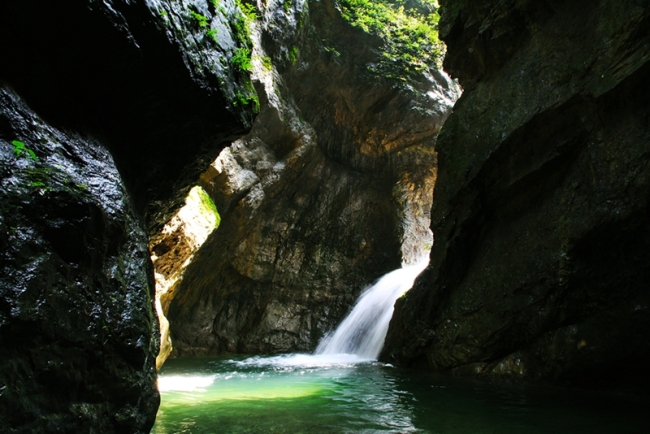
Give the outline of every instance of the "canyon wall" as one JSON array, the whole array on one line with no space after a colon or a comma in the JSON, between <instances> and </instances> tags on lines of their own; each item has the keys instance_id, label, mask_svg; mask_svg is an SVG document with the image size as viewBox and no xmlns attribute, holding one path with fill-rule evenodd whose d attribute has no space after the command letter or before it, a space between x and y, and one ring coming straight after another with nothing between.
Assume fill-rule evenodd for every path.
<instances>
[{"instance_id":1,"label":"canyon wall","mask_svg":"<svg viewBox=\"0 0 650 434\"><path fill-rule=\"evenodd\" d=\"M202 185L215 201L223 222L196 254L179 285L166 300L175 354L263 353L314 349L322 335L336 327L362 290L386 272L400 267L402 262L413 262L430 247L431 238L428 227L432 188L435 181L435 138L460 90L446 75L431 69L420 74L408 86L370 74L367 66L381 57L380 40L347 23L331 1L318 2L296 2L291 8L271 3L264 8L258 29L261 42L257 56L273 58L273 68L258 67L253 77L261 96L261 110L250 134L227 149L202 177Z\"/></svg>"},{"instance_id":2,"label":"canyon wall","mask_svg":"<svg viewBox=\"0 0 650 434\"><path fill-rule=\"evenodd\" d=\"M257 67L253 75L262 108L249 134L224 151L202 178L201 185L213 197L222 218L221 225L199 249L179 284L162 301L167 311L175 355L233 353L270 353L314 349L323 334L335 328L363 289L386 272L400 267L402 262L413 263L430 248L429 217L435 173L435 153L433 149L438 132L460 91L444 73L428 69L403 82L371 74L369 67L382 59L380 40L345 21L333 1L295 2L291 5L269 2L262 10L256 33L260 43L252 58ZM266 65L256 59L269 58Z\"/></svg>"},{"instance_id":3,"label":"canyon wall","mask_svg":"<svg viewBox=\"0 0 650 434\"><path fill-rule=\"evenodd\" d=\"M646 1L482 1L444 0L440 34L449 47L444 66L465 90L440 134L437 146L439 168L431 225L435 238L429 266L406 297L398 301L382 358L387 361L441 371L522 379L580 386L615 385L648 386L646 367L650 354L649 227L650 171L650 3Z\"/></svg>"},{"instance_id":4,"label":"canyon wall","mask_svg":"<svg viewBox=\"0 0 650 434\"><path fill-rule=\"evenodd\" d=\"M227 144L246 133L255 115L255 105L236 96L249 93L250 77L231 65L234 54L243 44L233 23L240 22L242 14L235 2L224 0L218 12L209 1L74 1L8 0L0 3L0 243L0 425L3 432L29 433L42 432L149 433L160 401L156 385L155 360L158 350L158 327L153 308L153 271L149 257L147 233L156 233L183 201L188 190ZM210 26L219 32L219 41L211 37L196 16L211 17Z\"/></svg>"},{"instance_id":5,"label":"canyon wall","mask_svg":"<svg viewBox=\"0 0 650 434\"><path fill-rule=\"evenodd\" d=\"M161 309L169 309L180 354L308 349L341 319L364 286L430 248L429 212L436 172L434 146L438 132L459 93L457 85L441 72L427 68L407 78L370 73L382 58L382 41L343 20L339 5L331 1L258 2L191 0L77 0L73 1L9 0L0 3L0 153L2 272L0 288L0 424L7 432L149 432L158 406L155 365L159 342L153 299L153 269L147 243L158 260L178 246L158 236L197 182L213 197L223 215L222 224L191 261L183 279L162 300Z\"/></svg>"}]
</instances>

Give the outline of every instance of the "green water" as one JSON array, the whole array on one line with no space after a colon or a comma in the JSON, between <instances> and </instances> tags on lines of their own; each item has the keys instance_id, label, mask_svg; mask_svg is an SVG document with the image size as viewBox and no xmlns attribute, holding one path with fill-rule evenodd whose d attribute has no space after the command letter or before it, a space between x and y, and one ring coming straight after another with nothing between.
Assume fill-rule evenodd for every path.
<instances>
[{"instance_id":1,"label":"green water","mask_svg":"<svg viewBox=\"0 0 650 434\"><path fill-rule=\"evenodd\" d=\"M352 433L519 434L551 433L555 434L650 433L650 418L645 414L650 407L648 398L619 394L569 391L558 389L498 385L402 370L370 362L358 364L300 360L298 364L290 356L270 359L256 358L242 363L243 358L194 358L169 360L161 372L159 383L162 390L162 402L152 434L200 433Z\"/></svg>"}]
</instances>

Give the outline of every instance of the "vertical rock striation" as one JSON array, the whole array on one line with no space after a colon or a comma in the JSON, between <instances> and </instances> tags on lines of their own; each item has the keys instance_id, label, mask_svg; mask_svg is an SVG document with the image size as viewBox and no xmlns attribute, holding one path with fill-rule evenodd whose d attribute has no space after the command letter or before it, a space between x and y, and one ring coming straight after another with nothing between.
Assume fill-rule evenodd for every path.
<instances>
[{"instance_id":1,"label":"vertical rock striation","mask_svg":"<svg viewBox=\"0 0 650 434\"><path fill-rule=\"evenodd\" d=\"M439 136L437 147L439 167L431 225L435 238L430 265L404 300L398 301L382 358L408 366L421 366L436 370L491 375L576 385L649 384L645 366L650 355L649 228L650 170L650 62L650 5L647 1L625 2L602 0L594 2L538 1L473 2L445 0L440 34L449 47L444 67L466 88Z\"/></svg>"}]
</instances>

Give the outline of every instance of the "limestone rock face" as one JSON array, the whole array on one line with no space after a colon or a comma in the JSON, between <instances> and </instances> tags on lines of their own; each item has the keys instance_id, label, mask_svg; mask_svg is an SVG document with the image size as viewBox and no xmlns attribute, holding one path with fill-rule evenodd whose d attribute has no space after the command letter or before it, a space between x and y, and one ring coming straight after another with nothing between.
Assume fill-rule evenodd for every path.
<instances>
[{"instance_id":1,"label":"limestone rock face","mask_svg":"<svg viewBox=\"0 0 650 434\"><path fill-rule=\"evenodd\" d=\"M646 365L650 351L649 232L650 166L650 87L650 6L649 2L583 1L476 2L445 0L440 32L449 48L444 67L466 88L439 136L437 147L439 167L431 225L435 238L430 265L404 299L398 301L382 358L404 365L578 385L648 383Z\"/></svg>"},{"instance_id":2,"label":"limestone rock face","mask_svg":"<svg viewBox=\"0 0 650 434\"><path fill-rule=\"evenodd\" d=\"M363 289L386 272L400 267L401 262L413 262L430 246L429 215L435 172L434 140L460 90L441 72L427 72L406 86L371 76L367 64L378 59L377 40L345 23L331 1L295 2L290 10L270 1L257 32L262 44L254 55L272 60L272 69L259 64L254 75L262 106L250 134L223 151L211 168L202 175L202 185L213 198L222 217L222 223L197 253L173 295L168 314L175 354L280 352L313 349L321 337L337 325Z\"/></svg>"}]
</instances>

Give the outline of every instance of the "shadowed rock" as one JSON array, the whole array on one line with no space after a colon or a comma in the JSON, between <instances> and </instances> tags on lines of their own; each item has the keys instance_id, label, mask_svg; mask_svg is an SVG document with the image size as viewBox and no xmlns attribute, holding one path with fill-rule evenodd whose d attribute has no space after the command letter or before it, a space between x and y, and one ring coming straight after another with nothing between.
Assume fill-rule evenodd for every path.
<instances>
[{"instance_id":1,"label":"shadowed rock","mask_svg":"<svg viewBox=\"0 0 650 434\"><path fill-rule=\"evenodd\" d=\"M230 67L230 59L240 43L229 22L238 14L233 1L222 0L223 11L216 11L208 1L82 1L8 0L0 3L0 174L0 242L2 246L0 286L0 423L3 432L58 432L149 433L158 405L154 360L158 351L157 323L152 313L153 272L147 249L147 232L160 228L179 205L188 190L225 145L245 133L254 116L253 107L234 104L236 94L246 88L247 76ZM218 43L198 24L191 12L209 17L210 26L221 33ZM19 156L14 143L20 142L25 148Z\"/></svg>"},{"instance_id":2,"label":"shadowed rock","mask_svg":"<svg viewBox=\"0 0 650 434\"><path fill-rule=\"evenodd\" d=\"M648 216L650 135L649 112L650 6L645 2L470 2L451 0L443 2L442 36L449 46L445 66L466 89L440 134L437 147L439 167L431 225L435 238L430 265L405 299L398 302L382 359L442 371L495 375L577 385L620 384L648 385L645 365L650 354L648 335L650 322L647 261L650 257Z\"/></svg>"}]
</instances>

